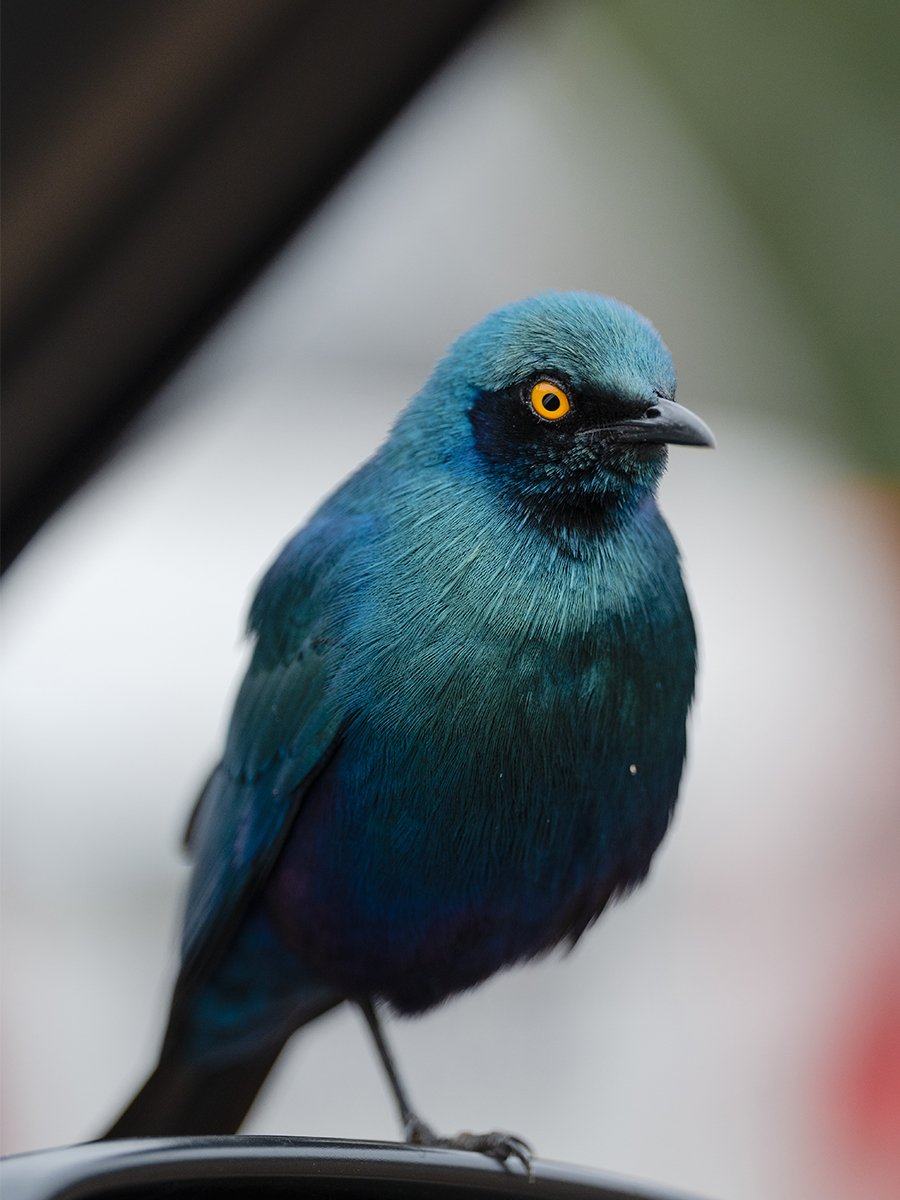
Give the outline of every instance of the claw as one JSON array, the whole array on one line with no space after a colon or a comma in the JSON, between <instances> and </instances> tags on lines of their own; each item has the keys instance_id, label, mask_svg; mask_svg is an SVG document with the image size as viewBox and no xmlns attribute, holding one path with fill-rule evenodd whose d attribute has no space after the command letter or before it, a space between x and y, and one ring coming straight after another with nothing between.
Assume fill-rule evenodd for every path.
<instances>
[{"instance_id":1,"label":"claw","mask_svg":"<svg viewBox=\"0 0 900 1200\"><path fill-rule=\"evenodd\" d=\"M452 1138L444 1139L446 1144L458 1148L482 1153L494 1158L501 1163L505 1163L511 1158L517 1159L528 1173L529 1180L533 1180L533 1163L534 1151L528 1142L518 1136L498 1131L493 1131L480 1134L462 1132Z\"/></svg>"},{"instance_id":2,"label":"claw","mask_svg":"<svg viewBox=\"0 0 900 1200\"><path fill-rule=\"evenodd\" d=\"M412 1118L406 1123L405 1134L408 1143L419 1146L458 1149L485 1154L502 1164L513 1158L519 1161L528 1174L529 1182L534 1178L533 1163L534 1151L528 1142L518 1136L498 1131L479 1134L462 1132L452 1137L439 1136L426 1123L417 1118Z\"/></svg>"}]
</instances>

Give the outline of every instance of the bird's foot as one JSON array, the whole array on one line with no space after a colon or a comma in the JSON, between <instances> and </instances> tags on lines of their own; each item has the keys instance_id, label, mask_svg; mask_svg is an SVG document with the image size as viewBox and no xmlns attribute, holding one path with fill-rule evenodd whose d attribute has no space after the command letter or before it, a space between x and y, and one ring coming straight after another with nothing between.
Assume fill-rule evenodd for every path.
<instances>
[{"instance_id":1,"label":"bird's foot","mask_svg":"<svg viewBox=\"0 0 900 1200\"><path fill-rule=\"evenodd\" d=\"M480 1134L462 1132L452 1137L439 1136L423 1121L418 1118L413 1118L407 1122L405 1129L406 1141L412 1145L466 1150L485 1154L503 1164L512 1159L517 1159L527 1171L529 1178L533 1178L533 1149L524 1139L508 1133L493 1131Z\"/></svg>"}]
</instances>

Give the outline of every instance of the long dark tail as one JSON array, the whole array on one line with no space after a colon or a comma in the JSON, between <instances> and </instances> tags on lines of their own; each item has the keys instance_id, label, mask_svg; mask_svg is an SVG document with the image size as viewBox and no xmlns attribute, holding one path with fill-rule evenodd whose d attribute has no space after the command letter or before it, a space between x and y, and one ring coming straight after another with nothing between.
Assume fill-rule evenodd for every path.
<instances>
[{"instance_id":1,"label":"long dark tail","mask_svg":"<svg viewBox=\"0 0 900 1200\"><path fill-rule=\"evenodd\" d=\"M103 1135L104 1139L143 1136L178 1136L232 1134L238 1130L284 1045L282 1041L267 1044L254 1057L213 1069L183 1063L176 1054L164 1055L141 1089L111 1128Z\"/></svg>"}]
</instances>

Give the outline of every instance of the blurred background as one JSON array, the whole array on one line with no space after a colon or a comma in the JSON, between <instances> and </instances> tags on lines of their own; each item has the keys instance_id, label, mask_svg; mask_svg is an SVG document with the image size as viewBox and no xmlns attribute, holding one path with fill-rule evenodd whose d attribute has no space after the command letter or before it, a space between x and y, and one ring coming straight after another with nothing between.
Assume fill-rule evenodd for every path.
<instances>
[{"instance_id":1,"label":"blurred background","mask_svg":"<svg viewBox=\"0 0 900 1200\"><path fill-rule=\"evenodd\" d=\"M372 451L451 339L497 304L549 287L608 291L650 316L679 366L679 396L716 430L716 453L673 449L661 502L683 550L701 637L701 675L679 812L645 888L605 916L572 955L509 973L416 1022L393 1023L398 1053L421 1111L441 1129L506 1127L532 1139L541 1153L714 1196L883 1200L900 1194L900 411L898 400L897 6L886 2L655 0L438 5L448 22L429 42L399 0L343 5L338 22L316 24L327 5L271 0L97 0L67 5L6 3L6 314L14 336L7 394L8 565L2 593L3 867L3 1152L91 1139L114 1117L155 1058L168 1000L187 866L179 842L196 791L216 757L246 651L240 635L252 588L277 547L334 485ZM248 1131L394 1139L394 1113L359 1017L342 1010L295 1039L259 1101ZM232 106L242 121L250 76L266 80L253 99L288 183L266 229L249 234L237 211L274 179L251 157L230 175L208 112ZM94 415L95 449L45 416L65 377ZM41 110L27 70L30 37L54 48L56 88L73 103ZM184 265L223 259L212 234L232 215L229 268L206 272L202 298L181 291ZM123 135L143 122L159 143L128 211L112 202L142 179ZM348 114L339 153L310 158L313 135L334 112ZM97 31L91 60L66 58L66 20ZM153 354L119 329L123 311L157 320ZM144 220L151 200L174 196L168 222ZM83 181L92 162L110 189L99 201ZM377 100L360 60L387 71ZM63 300L92 294L94 307L63 310ZM63 221L50 203L72 197Z\"/></svg>"}]
</instances>

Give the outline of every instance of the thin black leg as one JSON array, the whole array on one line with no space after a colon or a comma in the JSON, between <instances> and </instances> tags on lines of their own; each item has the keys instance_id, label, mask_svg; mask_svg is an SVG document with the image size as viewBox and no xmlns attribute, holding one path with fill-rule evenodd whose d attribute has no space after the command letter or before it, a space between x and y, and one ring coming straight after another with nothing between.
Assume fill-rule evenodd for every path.
<instances>
[{"instance_id":1,"label":"thin black leg","mask_svg":"<svg viewBox=\"0 0 900 1200\"><path fill-rule=\"evenodd\" d=\"M381 1025L372 1002L368 998L358 1002L366 1020L395 1098L406 1138L410 1140L411 1127L423 1125L412 1108L407 1091L401 1079L392 1055L387 1045Z\"/></svg>"},{"instance_id":2,"label":"thin black leg","mask_svg":"<svg viewBox=\"0 0 900 1200\"><path fill-rule=\"evenodd\" d=\"M483 1134L461 1133L453 1137L441 1137L415 1113L386 1041L382 1027L373 1004L369 998L358 1001L367 1023L396 1101L404 1131L405 1141L415 1145L470 1150L486 1154L504 1163L511 1158L519 1159L532 1178L533 1151L527 1142L517 1136L500 1132L492 1132Z\"/></svg>"}]
</instances>

